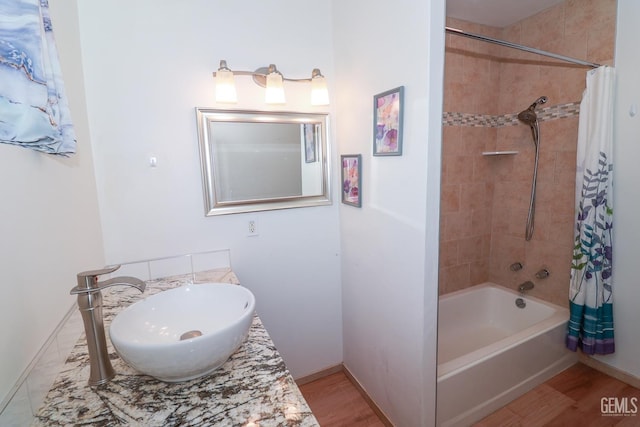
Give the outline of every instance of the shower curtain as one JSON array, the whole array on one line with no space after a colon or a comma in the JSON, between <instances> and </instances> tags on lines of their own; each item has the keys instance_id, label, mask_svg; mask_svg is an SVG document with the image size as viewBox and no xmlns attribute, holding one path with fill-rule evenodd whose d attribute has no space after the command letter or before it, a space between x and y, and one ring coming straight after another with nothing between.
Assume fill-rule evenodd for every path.
<instances>
[{"instance_id":1,"label":"shower curtain","mask_svg":"<svg viewBox=\"0 0 640 427\"><path fill-rule=\"evenodd\" d=\"M58 56L52 32L47 0L0 0L0 142L18 145L53 154L68 155L75 152L76 141L63 84Z\"/></svg>"},{"instance_id":2,"label":"shower curtain","mask_svg":"<svg viewBox=\"0 0 640 427\"><path fill-rule=\"evenodd\" d=\"M574 352L579 348L586 354L608 354L614 352L613 304L612 291L612 229L613 225L612 210L612 171L614 68L603 66L587 72L586 87L580 107L577 156L576 195L576 227L574 231L575 242L571 271L570 294L570 317L565 345Z\"/></svg>"}]
</instances>

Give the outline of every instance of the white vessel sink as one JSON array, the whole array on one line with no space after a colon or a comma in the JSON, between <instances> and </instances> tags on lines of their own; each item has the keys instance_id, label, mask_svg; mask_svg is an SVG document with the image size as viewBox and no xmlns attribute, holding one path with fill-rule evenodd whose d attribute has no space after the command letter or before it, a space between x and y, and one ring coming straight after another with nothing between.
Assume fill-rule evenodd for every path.
<instances>
[{"instance_id":1,"label":"white vessel sink","mask_svg":"<svg viewBox=\"0 0 640 427\"><path fill-rule=\"evenodd\" d=\"M188 285L161 292L131 305L116 315L110 326L110 338L119 356L136 370L166 382L181 382L207 375L219 367L236 351L246 338L252 321L255 307L255 297L249 290L241 286L225 283L208 283Z\"/></svg>"}]
</instances>

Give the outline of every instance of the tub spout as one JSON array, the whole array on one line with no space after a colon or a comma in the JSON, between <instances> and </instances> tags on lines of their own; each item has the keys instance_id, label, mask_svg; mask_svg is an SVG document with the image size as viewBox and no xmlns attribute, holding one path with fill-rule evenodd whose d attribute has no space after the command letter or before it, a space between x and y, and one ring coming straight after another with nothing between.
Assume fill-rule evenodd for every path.
<instances>
[{"instance_id":1,"label":"tub spout","mask_svg":"<svg viewBox=\"0 0 640 427\"><path fill-rule=\"evenodd\" d=\"M525 291L528 291L534 288L534 283L530 281L527 281L519 285L518 289L521 294L524 295Z\"/></svg>"}]
</instances>

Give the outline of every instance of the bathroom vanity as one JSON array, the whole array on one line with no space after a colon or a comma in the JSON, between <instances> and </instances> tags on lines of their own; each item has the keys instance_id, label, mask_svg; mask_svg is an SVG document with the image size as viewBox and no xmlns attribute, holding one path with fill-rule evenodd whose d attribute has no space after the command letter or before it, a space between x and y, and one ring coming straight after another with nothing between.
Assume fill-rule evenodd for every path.
<instances>
[{"instance_id":1,"label":"bathroom vanity","mask_svg":"<svg viewBox=\"0 0 640 427\"><path fill-rule=\"evenodd\" d=\"M89 374L89 360L84 334L75 346L37 414L34 426L94 425L163 426L319 426L316 420L257 315L255 316L247 339L222 367L205 377L181 383L167 383L139 373L119 358L108 340L110 359L117 374L109 383L91 388L87 382ZM113 288L103 292L104 323L107 329L115 314L131 304L150 295L190 283L222 282L239 283L236 277L228 268L149 281L144 294L127 287Z\"/></svg>"}]
</instances>

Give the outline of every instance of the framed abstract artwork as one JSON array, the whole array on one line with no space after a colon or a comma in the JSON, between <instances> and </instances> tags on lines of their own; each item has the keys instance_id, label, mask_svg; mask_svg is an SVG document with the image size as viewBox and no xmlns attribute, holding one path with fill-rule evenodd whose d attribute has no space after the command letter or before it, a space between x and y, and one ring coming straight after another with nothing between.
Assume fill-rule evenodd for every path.
<instances>
[{"instance_id":1,"label":"framed abstract artwork","mask_svg":"<svg viewBox=\"0 0 640 427\"><path fill-rule=\"evenodd\" d=\"M373 156L397 156L402 155L403 102L404 94L404 86L399 87L374 96L374 113L373 132L374 136L373 147Z\"/></svg>"},{"instance_id":2,"label":"framed abstract artwork","mask_svg":"<svg viewBox=\"0 0 640 427\"><path fill-rule=\"evenodd\" d=\"M362 207L361 176L361 154L356 155L341 155L341 171L342 193L342 203L358 207Z\"/></svg>"}]
</instances>

